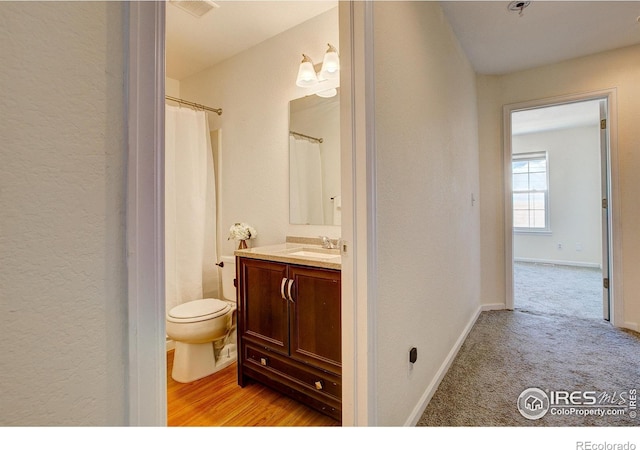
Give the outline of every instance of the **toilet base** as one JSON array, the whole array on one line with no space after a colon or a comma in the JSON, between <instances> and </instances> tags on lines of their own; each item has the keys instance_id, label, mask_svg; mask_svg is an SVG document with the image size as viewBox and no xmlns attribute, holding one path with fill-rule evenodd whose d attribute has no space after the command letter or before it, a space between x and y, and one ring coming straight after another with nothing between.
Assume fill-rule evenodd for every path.
<instances>
[{"instance_id":1,"label":"toilet base","mask_svg":"<svg viewBox=\"0 0 640 450\"><path fill-rule=\"evenodd\" d=\"M237 359L236 344L232 343L233 344L228 344L223 347L218 356L216 362L216 367L215 371L218 371L234 363Z\"/></svg>"},{"instance_id":2,"label":"toilet base","mask_svg":"<svg viewBox=\"0 0 640 450\"><path fill-rule=\"evenodd\" d=\"M217 361L214 354L214 347L213 343L192 344L176 341L175 345L173 367L171 375L172 379L181 383L188 383L203 378L231 365L237 358L236 346L235 343L225 345L220 352Z\"/></svg>"}]
</instances>

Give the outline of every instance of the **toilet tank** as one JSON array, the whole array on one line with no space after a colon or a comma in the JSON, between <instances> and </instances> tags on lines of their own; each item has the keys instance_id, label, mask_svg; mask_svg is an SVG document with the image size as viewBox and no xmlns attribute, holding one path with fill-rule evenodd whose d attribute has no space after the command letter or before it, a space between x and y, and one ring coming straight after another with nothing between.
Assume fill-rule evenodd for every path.
<instances>
[{"instance_id":1,"label":"toilet tank","mask_svg":"<svg viewBox=\"0 0 640 450\"><path fill-rule=\"evenodd\" d=\"M229 301L236 302L236 288L234 284L236 273L235 256L223 256L220 261L224 263L220 269L222 284L222 298Z\"/></svg>"}]
</instances>

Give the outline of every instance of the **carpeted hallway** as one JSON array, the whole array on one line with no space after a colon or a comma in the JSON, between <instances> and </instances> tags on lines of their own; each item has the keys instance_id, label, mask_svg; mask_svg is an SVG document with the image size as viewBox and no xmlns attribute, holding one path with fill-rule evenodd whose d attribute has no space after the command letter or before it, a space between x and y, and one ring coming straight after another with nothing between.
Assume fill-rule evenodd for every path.
<instances>
[{"instance_id":1,"label":"carpeted hallway","mask_svg":"<svg viewBox=\"0 0 640 450\"><path fill-rule=\"evenodd\" d=\"M607 406L621 402L620 393L628 401L629 389L640 389L640 334L614 328L602 318L600 275L598 270L518 264L513 273L516 287L516 309L512 311L497 311L483 312L480 316L434 396L416 426L640 426L640 418L631 418L629 414L614 416L576 415L560 415L548 413L536 421L523 417L517 407L518 396L526 389L534 387L546 391L595 391L599 398L603 394L610 396ZM617 408L602 407L612 411Z\"/></svg>"}]
</instances>

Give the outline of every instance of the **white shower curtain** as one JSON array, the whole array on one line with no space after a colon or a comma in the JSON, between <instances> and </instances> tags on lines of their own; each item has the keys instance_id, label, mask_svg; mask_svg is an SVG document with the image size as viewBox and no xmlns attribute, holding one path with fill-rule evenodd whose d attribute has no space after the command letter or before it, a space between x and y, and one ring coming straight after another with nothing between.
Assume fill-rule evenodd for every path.
<instances>
[{"instance_id":1,"label":"white shower curtain","mask_svg":"<svg viewBox=\"0 0 640 450\"><path fill-rule=\"evenodd\" d=\"M188 301L210 297L216 297L218 293L218 275L215 264L216 258L216 214L214 170L208 123L205 112L167 105L165 127L165 253L166 295L166 311L177 305Z\"/></svg>"},{"instance_id":2,"label":"white shower curtain","mask_svg":"<svg viewBox=\"0 0 640 450\"><path fill-rule=\"evenodd\" d=\"M290 136L290 191L291 223L300 224L324 224L324 217L322 179L322 166L320 150L320 144L306 139Z\"/></svg>"}]
</instances>

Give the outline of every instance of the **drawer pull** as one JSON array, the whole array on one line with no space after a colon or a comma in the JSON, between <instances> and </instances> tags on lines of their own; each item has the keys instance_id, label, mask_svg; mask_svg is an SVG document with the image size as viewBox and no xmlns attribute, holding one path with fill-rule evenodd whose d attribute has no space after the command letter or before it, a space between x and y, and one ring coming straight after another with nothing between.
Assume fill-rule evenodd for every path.
<instances>
[{"instance_id":1,"label":"drawer pull","mask_svg":"<svg viewBox=\"0 0 640 450\"><path fill-rule=\"evenodd\" d=\"M316 390L323 390L324 386L323 381L315 381L315 386Z\"/></svg>"},{"instance_id":2,"label":"drawer pull","mask_svg":"<svg viewBox=\"0 0 640 450\"><path fill-rule=\"evenodd\" d=\"M263 366L268 366L268 358L262 357L260 359L260 364Z\"/></svg>"}]
</instances>

